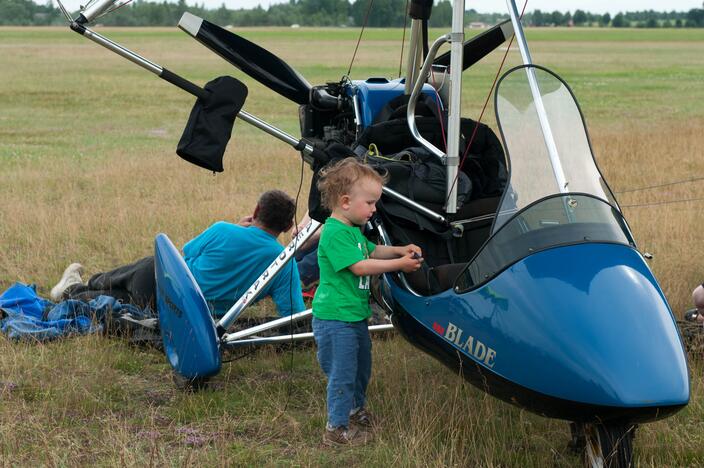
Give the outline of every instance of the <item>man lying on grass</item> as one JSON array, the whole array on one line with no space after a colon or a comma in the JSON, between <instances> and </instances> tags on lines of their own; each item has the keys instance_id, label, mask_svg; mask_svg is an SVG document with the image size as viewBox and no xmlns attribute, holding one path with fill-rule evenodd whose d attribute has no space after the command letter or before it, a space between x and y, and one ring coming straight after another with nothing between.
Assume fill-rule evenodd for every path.
<instances>
[{"instance_id":1,"label":"man lying on grass","mask_svg":"<svg viewBox=\"0 0 704 468\"><path fill-rule=\"evenodd\" d=\"M183 246L184 260L200 288L214 316L222 316L282 251L284 247L277 242L277 237L292 227L296 208L292 198L281 190L270 190L261 195L252 215L244 218L237 224L221 221L215 223ZM149 256L135 262L107 272L95 274L84 285L81 276L84 267L77 262L68 266L58 284L51 290L51 299L57 302L66 299L90 300L102 295L112 296L124 302L133 304L143 309L148 307L155 311L156 294L154 256ZM262 291L260 298L270 296L275 303L279 314L283 316L305 310L296 263L293 259Z\"/></svg>"}]
</instances>

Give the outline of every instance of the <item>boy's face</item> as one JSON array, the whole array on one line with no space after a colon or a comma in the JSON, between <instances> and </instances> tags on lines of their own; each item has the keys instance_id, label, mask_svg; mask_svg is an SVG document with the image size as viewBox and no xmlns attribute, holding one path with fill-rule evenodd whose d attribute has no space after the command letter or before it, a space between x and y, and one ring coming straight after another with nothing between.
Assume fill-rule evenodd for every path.
<instances>
[{"instance_id":1,"label":"boy's face","mask_svg":"<svg viewBox=\"0 0 704 468\"><path fill-rule=\"evenodd\" d=\"M353 186L349 194L343 195L341 202L342 214L352 225L362 226L369 220L376 210L375 204L381 196L382 192L382 186L379 182L366 178L361 180Z\"/></svg>"}]
</instances>

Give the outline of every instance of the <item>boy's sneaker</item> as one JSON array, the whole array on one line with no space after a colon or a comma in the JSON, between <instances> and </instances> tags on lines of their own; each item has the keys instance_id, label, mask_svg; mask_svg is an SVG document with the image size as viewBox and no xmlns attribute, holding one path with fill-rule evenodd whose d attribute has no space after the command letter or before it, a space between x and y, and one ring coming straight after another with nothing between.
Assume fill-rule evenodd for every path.
<instances>
[{"instance_id":1,"label":"boy's sneaker","mask_svg":"<svg viewBox=\"0 0 704 468\"><path fill-rule=\"evenodd\" d=\"M346 428L342 426L335 428L326 428L323 438L323 444L330 446L357 446L367 444L371 439L371 435L365 431L356 427Z\"/></svg>"},{"instance_id":2,"label":"boy's sneaker","mask_svg":"<svg viewBox=\"0 0 704 468\"><path fill-rule=\"evenodd\" d=\"M62 302L64 292L71 286L78 284L84 284L81 275L83 272L83 266L78 263L71 263L65 270L59 282L51 289L50 296L51 300L55 302Z\"/></svg>"},{"instance_id":3,"label":"boy's sneaker","mask_svg":"<svg viewBox=\"0 0 704 468\"><path fill-rule=\"evenodd\" d=\"M351 413L349 419L350 419L350 423L363 428L372 428L375 422L374 418L375 419L372 415L366 408L362 407Z\"/></svg>"}]
</instances>

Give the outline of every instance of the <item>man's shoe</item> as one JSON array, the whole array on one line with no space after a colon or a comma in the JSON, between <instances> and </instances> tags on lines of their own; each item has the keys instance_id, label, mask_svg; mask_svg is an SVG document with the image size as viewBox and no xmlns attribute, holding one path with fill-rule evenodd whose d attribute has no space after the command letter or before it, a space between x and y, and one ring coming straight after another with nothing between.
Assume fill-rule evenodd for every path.
<instances>
[{"instance_id":1,"label":"man's shoe","mask_svg":"<svg viewBox=\"0 0 704 468\"><path fill-rule=\"evenodd\" d=\"M51 289L50 296L51 300L55 302L62 302L64 292L71 286L78 284L84 284L81 275L83 272L83 266L78 263L71 263L65 270L59 282Z\"/></svg>"},{"instance_id":2,"label":"man's shoe","mask_svg":"<svg viewBox=\"0 0 704 468\"><path fill-rule=\"evenodd\" d=\"M323 444L330 446L359 446L368 443L371 439L371 435L367 432L356 427L345 428L341 426L333 429L326 428L323 438Z\"/></svg>"},{"instance_id":3,"label":"man's shoe","mask_svg":"<svg viewBox=\"0 0 704 468\"><path fill-rule=\"evenodd\" d=\"M372 428L375 422L375 419L372 415L366 408L363 407L350 414L350 423L359 427L364 428Z\"/></svg>"},{"instance_id":4,"label":"man's shoe","mask_svg":"<svg viewBox=\"0 0 704 468\"><path fill-rule=\"evenodd\" d=\"M703 321L702 316L703 315L699 313L698 309L694 308L689 310L685 313L684 318L687 321L692 322Z\"/></svg>"}]
</instances>

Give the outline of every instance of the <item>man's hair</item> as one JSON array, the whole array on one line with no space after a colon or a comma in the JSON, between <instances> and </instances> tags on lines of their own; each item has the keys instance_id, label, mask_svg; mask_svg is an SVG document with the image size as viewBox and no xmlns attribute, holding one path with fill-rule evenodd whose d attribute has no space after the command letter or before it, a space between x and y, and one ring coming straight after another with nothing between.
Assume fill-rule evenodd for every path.
<instances>
[{"instance_id":1,"label":"man's hair","mask_svg":"<svg viewBox=\"0 0 704 468\"><path fill-rule=\"evenodd\" d=\"M369 179L377 182L383 185L387 181L387 177L381 175L368 165L362 163L353 157L348 157L337 162L325 168L320 171L320 177L317 186L321 194L321 202L324 207L333 211L341 196L349 194L353 186L359 181L363 179Z\"/></svg>"},{"instance_id":2,"label":"man's hair","mask_svg":"<svg viewBox=\"0 0 704 468\"><path fill-rule=\"evenodd\" d=\"M291 227L294 217L296 209L294 200L287 194L280 190L271 190L263 193L260 197L257 203L258 209L257 216L257 220L263 224L267 228L277 232L281 232L285 231Z\"/></svg>"}]
</instances>

